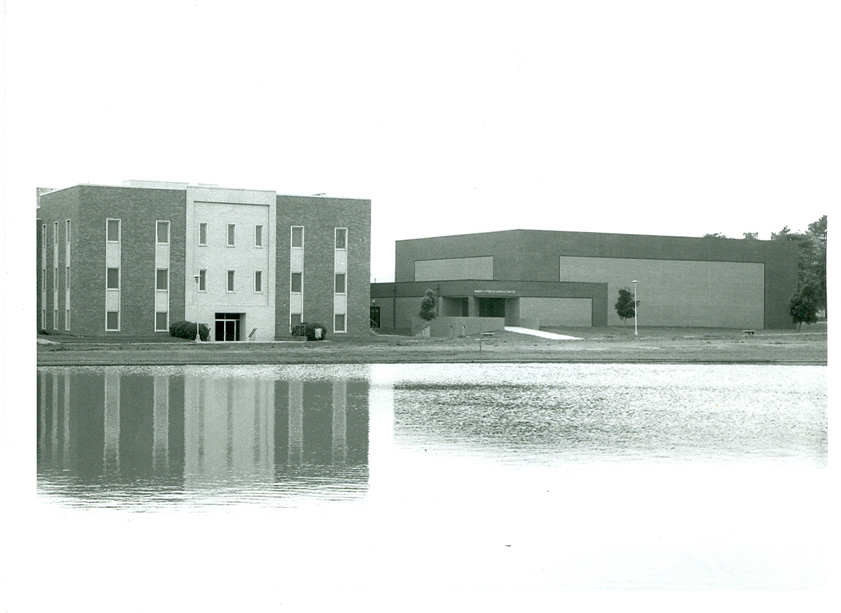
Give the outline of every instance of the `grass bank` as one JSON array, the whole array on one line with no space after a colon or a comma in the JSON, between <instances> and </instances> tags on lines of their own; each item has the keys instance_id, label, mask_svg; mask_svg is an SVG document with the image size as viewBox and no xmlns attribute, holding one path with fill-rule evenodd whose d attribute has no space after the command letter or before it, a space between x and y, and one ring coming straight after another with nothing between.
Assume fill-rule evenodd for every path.
<instances>
[{"instance_id":1,"label":"grass bank","mask_svg":"<svg viewBox=\"0 0 841 613\"><path fill-rule=\"evenodd\" d=\"M57 335L39 337L38 366L285 364L434 363L517 362L600 363L715 363L738 364L806 364L827 365L827 324L817 324L798 331L758 331L753 335L745 335L742 330L669 328L641 329L638 337L633 336L633 328L554 328L547 331L578 337L582 340L553 340L499 331L491 338L470 337L438 339L375 335L360 337L333 336L322 342L280 342L198 343L165 337L122 339L79 338Z\"/></svg>"}]
</instances>

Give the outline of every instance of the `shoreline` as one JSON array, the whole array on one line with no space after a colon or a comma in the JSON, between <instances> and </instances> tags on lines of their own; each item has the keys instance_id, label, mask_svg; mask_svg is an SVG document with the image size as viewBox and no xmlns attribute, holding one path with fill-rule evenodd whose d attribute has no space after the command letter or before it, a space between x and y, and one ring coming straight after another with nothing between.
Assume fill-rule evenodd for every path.
<instances>
[{"instance_id":1,"label":"shoreline","mask_svg":"<svg viewBox=\"0 0 841 613\"><path fill-rule=\"evenodd\" d=\"M564 330L564 334L579 336L579 340L553 340L507 332L496 333L491 339L468 337L443 339L372 335L359 338L338 337L316 342L291 341L223 343L198 343L165 337L129 340L63 338L56 336L38 338L37 367L72 366L103 366L308 364L491 363L624 363L827 365L827 335L825 326L819 331L759 331L750 336L735 330L647 330L638 338L621 329Z\"/></svg>"}]
</instances>

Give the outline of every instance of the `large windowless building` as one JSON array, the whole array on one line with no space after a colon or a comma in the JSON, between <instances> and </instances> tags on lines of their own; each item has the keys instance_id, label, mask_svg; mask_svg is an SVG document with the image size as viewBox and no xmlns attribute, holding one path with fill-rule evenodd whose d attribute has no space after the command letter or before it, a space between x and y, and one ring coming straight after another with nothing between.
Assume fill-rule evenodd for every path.
<instances>
[{"instance_id":1,"label":"large windowless building","mask_svg":"<svg viewBox=\"0 0 841 613\"><path fill-rule=\"evenodd\" d=\"M792 327L788 306L797 283L797 245L788 242L522 230L397 241L395 282L372 285L372 317L383 328L409 329L417 319L421 296L430 288L438 297L438 316L461 318L487 317L504 318L505 325L540 326L601 326L622 325L614 307L620 289L637 287L639 324L646 326L685 326L763 329Z\"/></svg>"},{"instance_id":2,"label":"large windowless building","mask_svg":"<svg viewBox=\"0 0 841 613\"><path fill-rule=\"evenodd\" d=\"M167 334L171 322L184 320L208 324L215 341L270 340L290 334L291 327L303 321L319 323L335 334L363 334L369 328L370 204L368 200L278 195L274 191L221 188L214 186L132 181L120 186L82 185L56 190L38 189L37 267L38 281L38 329L46 332L96 336Z\"/></svg>"}]
</instances>

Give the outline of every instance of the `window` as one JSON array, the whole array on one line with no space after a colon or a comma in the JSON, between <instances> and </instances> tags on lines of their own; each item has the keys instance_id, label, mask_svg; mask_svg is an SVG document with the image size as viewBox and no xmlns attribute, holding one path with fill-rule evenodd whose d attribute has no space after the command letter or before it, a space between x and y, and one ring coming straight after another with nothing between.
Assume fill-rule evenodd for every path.
<instances>
[{"instance_id":1,"label":"window","mask_svg":"<svg viewBox=\"0 0 841 613\"><path fill-rule=\"evenodd\" d=\"M71 237L71 220L67 218L66 223L66 227L65 242L69 244Z\"/></svg>"},{"instance_id":2,"label":"window","mask_svg":"<svg viewBox=\"0 0 841 613\"><path fill-rule=\"evenodd\" d=\"M262 248L263 244L263 226L259 224L255 226L255 247Z\"/></svg>"},{"instance_id":3,"label":"window","mask_svg":"<svg viewBox=\"0 0 841 613\"><path fill-rule=\"evenodd\" d=\"M340 250L345 250L347 247L347 228L335 228L335 249Z\"/></svg>"},{"instance_id":4,"label":"window","mask_svg":"<svg viewBox=\"0 0 841 613\"><path fill-rule=\"evenodd\" d=\"M164 291L168 290L168 269L156 269L156 290L160 290Z\"/></svg>"},{"instance_id":5,"label":"window","mask_svg":"<svg viewBox=\"0 0 841 613\"><path fill-rule=\"evenodd\" d=\"M107 225L106 240L109 242L120 242L121 225L121 221L118 219L107 219Z\"/></svg>"},{"instance_id":6,"label":"window","mask_svg":"<svg viewBox=\"0 0 841 613\"><path fill-rule=\"evenodd\" d=\"M70 330L70 309L66 309L65 314L65 330Z\"/></svg>"},{"instance_id":7,"label":"window","mask_svg":"<svg viewBox=\"0 0 841 613\"><path fill-rule=\"evenodd\" d=\"M46 330L46 309L42 309L41 314L41 328L42 330Z\"/></svg>"},{"instance_id":8,"label":"window","mask_svg":"<svg viewBox=\"0 0 841 613\"><path fill-rule=\"evenodd\" d=\"M290 291L293 293L302 293L302 273L298 272L291 273L291 278Z\"/></svg>"},{"instance_id":9,"label":"window","mask_svg":"<svg viewBox=\"0 0 841 613\"><path fill-rule=\"evenodd\" d=\"M53 328L54 330L58 330L58 310L54 308L53 321Z\"/></svg>"},{"instance_id":10,"label":"window","mask_svg":"<svg viewBox=\"0 0 841 613\"><path fill-rule=\"evenodd\" d=\"M46 256L47 229L47 225L43 223L41 230L42 230L41 235L41 241L42 253L44 259ZM46 268L46 262L42 260L42 267Z\"/></svg>"},{"instance_id":11,"label":"window","mask_svg":"<svg viewBox=\"0 0 841 613\"><path fill-rule=\"evenodd\" d=\"M106 287L110 290L119 290L119 268L108 268L107 271Z\"/></svg>"},{"instance_id":12,"label":"window","mask_svg":"<svg viewBox=\"0 0 841 613\"><path fill-rule=\"evenodd\" d=\"M235 292L235 270L227 270L227 292Z\"/></svg>"},{"instance_id":13,"label":"window","mask_svg":"<svg viewBox=\"0 0 841 613\"><path fill-rule=\"evenodd\" d=\"M335 273L335 294L346 294L346 277L345 273Z\"/></svg>"},{"instance_id":14,"label":"window","mask_svg":"<svg viewBox=\"0 0 841 613\"><path fill-rule=\"evenodd\" d=\"M42 269L42 292L46 294L47 288L47 280L46 269Z\"/></svg>"},{"instance_id":15,"label":"window","mask_svg":"<svg viewBox=\"0 0 841 613\"><path fill-rule=\"evenodd\" d=\"M53 291L58 293L59 281L58 269L56 266L53 270Z\"/></svg>"},{"instance_id":16,"label":"window","mask_svg":"<svg viewBox=\"0 0 841 613\"><path fill-rule=\"evenodd\" d=\"M198 244L201 246L207 246L207 234L208 224L205 222L201 222L199 226Z\"/></svg>"},{"instance_id":17,"label":"window","mask_svg":"<svg viewBox=\"0 0 841 613\"><path fill-rule=\"evenodd\" d=\"M168 329L167 320L168 322L168 312L155 312L155 331L167 331Z\"/></svg>"},{"instance_id":18,"label":"window","mask_svg":"<svg viewBox=\"0 0 841 613\"><path fill-rule=\"evenodd\" d=\"M159 244L169 244L169 230L170 222L166 221L156 221L156 236L157 234L156 242Z\"/></svg>"},{"instance_id":19,"label":"window","mask_svg":"<svg viewBox=\"0 0 841 613\"><path fill-rule=\"evenodd\" d=\"M207 292L207 270L202 268L199 272L198 292Z\"/></svg>"},{"instance_id":20,"label":"window","mask_svg":"<svg viewBox=\"0 0 841 613\"><path fill-rule=\"evenodd\" d=\"M68 290L70 289L70 266L66 266L66 270L65 277L66 275L65 285L65 289Z\"/></svg>"},{"instance_id":21,"label":"window","mask_svg":"<svg viewBox=\"0 0 841 613\"><path fill-rule=\"evenodd\" d=\"M59 224L56 220L56 222L54 222L54 245L58 245L59 239Z\"/></svg>"},{"instance_id":22,"label":"window","mask_svg":"<svg viewBox=\"0 0 841 613\"><path fill-rule=\"evenodd\" d=\"M334 332L346 332L345 325L345 314L334 314Z\"/></svg>"},{"instance_id":23,"label":"window","mask_svg":"<svg viewBox=\"0 0 841 613\"><path fill-rule=\"evenodd\" d=\"M302 314L298 313L292 313L290 316L290 325L291 329L294 329L294 327L302 323Z\"/></svg>"},{"instance_id":24,"label":"window","mask_svg":"<svg viewBox=\"0 0 841 613\"><path fill-rule=\"evenodd\" d=\"M231 247L235 246L236 242L236 224L227 224L227 246Z\"/></svg>"},{"instance_id":25,"label":"window","mask_svg":"<svg viewBox=\"0 0 841 613\"><path fill-rule=\"evenodd\" d=\"M304 226L291 226L291 246L294 248L303 248L304 236Z\"/></svg>"},{"instance_id":26,"label":"window","mask_svg":"<svg viewBox=\"0 0 841 613\"><path fill-rule=\"evenodd\" d=\"M115 331L119 330L119 311L107 311L106 314L106 330L111 331Z\"/></svg>"},{"instance_id":27,"label":"window","mask_svg":"<svg viewBox=\"0 0 841 613\"><path fill-rule=\"evenodd\" d=\"M256 270L254 277L254 289L255 293L262 293L263 291L262 284L263 278L261 270Z\"/></svg>"}]
</instances>

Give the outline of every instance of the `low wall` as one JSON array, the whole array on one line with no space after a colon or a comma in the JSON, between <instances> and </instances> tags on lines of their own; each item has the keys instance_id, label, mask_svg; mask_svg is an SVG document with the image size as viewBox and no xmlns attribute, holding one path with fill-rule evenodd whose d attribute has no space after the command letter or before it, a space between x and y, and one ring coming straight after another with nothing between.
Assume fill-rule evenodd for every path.
<instances>
[{"instance_id":1,"label":"low wall","mask_svg":"<svg viewBox=\"0 0 841 613\"><path fill-rule=\"evenodd\" d=\"M505 318L475 317L439 317L431 322L430 327L430 333L432 337L457 337L467 335L475 335L481 332L500 331L504 329L505 325Z\"/></svg>"},{"instance_id":2,"label":"low wall","mask_svg":"<svg viewBox=\"0 0 841 613\"><path fill-rule=\"evenodd\" d=\"M520 318L517 324L518 327L526 328L529 329L540 330L540 318Z\"/></svg>"}]
</instances>

